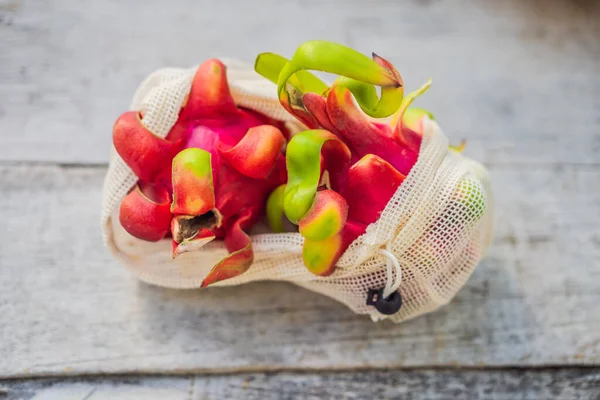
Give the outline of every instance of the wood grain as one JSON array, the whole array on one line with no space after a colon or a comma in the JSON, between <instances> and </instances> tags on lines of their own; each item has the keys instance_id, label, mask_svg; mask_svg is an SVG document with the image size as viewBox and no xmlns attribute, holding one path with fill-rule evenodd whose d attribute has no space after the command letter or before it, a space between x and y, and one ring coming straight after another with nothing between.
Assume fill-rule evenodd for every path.
<instances>
[{"instance_id":1,"label":"wood grain","mask_svg":"<svg viewBox=\"0 0 600 400\"><path fill-rule=\"evenodd\" d=\"M207 0L82 2L74 0L0 0L0 283L0 377L118 373L262 372L266 371L406 367L600 365L600 220L600 40L600 3L593 1L446 0L370 2L368 8L363 1L282 1L270 0L216 2ZM331 300L287 284L265 282L238 287L197 291L171 291L139 284L111 259L101 244L99 218L101 187L108 155L112 122L127 106L134 89L146 74L162 66L190 66L212 56L234 56L251 62L257 52L271 50L289 55L300 42L316 38L333 40L388 57L401 71L408 90L432 76L435 87L418 103L432 110L452 140L469 139L468 154L489 165L497 198L497 234L489 254L454 301L440 311L400 325L370 322ZM303 387L313 380L358 391L380 390L375 382L382 378L384 392L416 387L411 382L369 371L370 383L360 388L357 375L276 375L256 375L257 394L266 383ZM475 394L492 384L493 375L448 375L448 388L456 379ZM174 399L185 395L190 380L176 378L156 384ZM548 398L536 379L513 371L501 379L515 379ZM433 371L414 371L429 387L444 386ZM213 389L218 395L236 394L229 381L227 377ZM542 383L561 378L561 373L544 372ZM581 382L567 370L564 380Z\"/></svg>"},{"instance_id":2,"label":"wood grain","mask_svg":"<svg viewBox=\"0 0 600 400\"><path fill-rule=\"evenodd\" d=\"M7 282L0 294L0 376L32 376L80 373L266 371L285 369L329 369L445 366L599 364L600 356L599 280L600 276L600 221L590 217L600 214L600 169L594 166L535 167L524 170L510 166L490 166L497 194L497 236L488 256L454 301L437 312L399 325L388 323L375 324L329 299L287 284L265 282L237 287L189 291L166 290L139 284L108 256L100 241L99 204L104 168L29 166L0 167L0 204L4 227L0 232L0 282Z\"/></svg>"},{"instance_id":3,"label":"wood grain","mask_svg":"<svg viewBox=\"0 0 600 400\"><path fill-rule=\"evenodd\" d=\"M278 373L274 374L246 374L223 376L144 377L136 376L91 378L49 379L18 381L8 381L3 384L5 394L1 399L12 400L38 399L51 400L60 400L68 398L85 400L108 399L114 400L125 399L166 400L253 399L267 400L344 398L358 399L446 400L450 398L500 400L563 399L595 400L599 399L600 369L514 370L420 370L376 371L337 373L327 372L303 374Z\"/></svg>"},{"instance_id":4,"label":"wood grain","mask_svg":"<svg viewBox=\"0 0 600 400\"><path fill-rule=\"evenodd\" d=\"M259 51L276 51L290 56L297 45L308 39L327 39L350 45L367 54L374 51L390 59L402 73L408 91L420 86L430 75L435 80L431 91L418 102L432 110L454 142L466 138L475 157L489 162L518 164L557 163L598 164L600 144L600 40L600 4L594 1L438 0L377 1L366 6L364 1L317 1L239 0L224 2L208 0L145 1L143 5L133 0L90 2L74 0L9 0L0 13L0 160L69 163L104 163L108 160L112 123L126 109L136 87L147 74L163 66L193 66L210 57L235 57L252 63Z\"/></svg>"}]
</instances>

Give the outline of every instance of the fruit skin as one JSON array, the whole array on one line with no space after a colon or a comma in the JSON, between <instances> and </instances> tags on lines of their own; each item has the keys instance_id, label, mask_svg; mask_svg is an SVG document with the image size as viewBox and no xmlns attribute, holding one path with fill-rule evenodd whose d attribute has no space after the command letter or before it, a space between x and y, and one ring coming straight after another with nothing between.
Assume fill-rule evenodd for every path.
<instances>
[{"instance_id":1,"label":"fruit skin","mask_svg":"<svg viewBox=\"0 0 600 400\"><path fill-rule=\"evenodd\" d=\"M352 166L348 172L348 182L342 193L349 206L349 219L365 224L369 224L377 220L390 199L395 193L406 177L399 172L389 163L376 155L368 154Z\"/></svg>"},{"instance_id":2,"label":"fruit skin","mask_svg":"<svg viewBox=\"0 0 600 400\"><path fill-rule=\"evenodd\" d=\"M160 138L143 126L141 122L142 117L140 113L136 111L127 111L118 118L113 127L113 144L118 153L141 181L149 183L153 182L159 184L168 186L168 179L170 176L169 166L172 159L179 151L180 143L167 140Z\"/></svg>"},{"instance_id":3,"label":"fruit skin","mask_svg":"<svg viewBox=\"0 0 600 400\"><path fill-rule=\"evenodd\" d=\"M170 210L170 197L168 193L164 188L156 187L151 184L139 183L125 198L120 205L119 218L121 225L132 235L145 240L154 242L163 239L170 231L171 220L172 216Z\"/></svg>"},{"instance_id":4,"label":"fruit skin","mask_svg":"<svg viewBox=\"0 0 600 400\"><path fill-rule=\"evenodd\" d=\"M317 192L312 206L303 218L299 222L299 231L306 239L316 241L325 240L338 234L342 229L347 220L348 212L348 204L344 198L335 191L326 189Z\"/></svg>"},{"instance_id":5,"label":"fruit skin","mask_svg":"<svg viewBox=\"0 0 600 400\"><path fill-rule=\"evenodd\" d=\"M213 183L213 176L211 164L211 154L204 150L197 148L188 148L178 153L173 160L172 167L173 201L171 207L171 212L176 215L190 215L197 216L207 213L215 208L215 197Z\"/></svg>"},{"instance_id":6,"label":"fruit skin","mask_svg":"<svg viewBox=\"0 0 600 400\"><path fill-rule=\"evenodd\" d=\"M142 190L134 189L124 200L121 206L120 223L130 234L144 240L157 241L171 235L173 242L173 258L197 249L214 239L223 239L230 254L215 266L205 279L204 286L239 275L248 269L253 259L252 245L246 232L263 216L268 194L286 181L284 146L289 134L280 121L275 121L257 112L237 107L230 93L224 64L211 58L199 66L192 81L190 92L180 111L178 120L163 140L144 127L141 113L134 111L126 112L119 117L113 128L113 143L118 153L139 179L138 186L160 193L160 201L144 195Z\"/></svg>"}]
</instances>

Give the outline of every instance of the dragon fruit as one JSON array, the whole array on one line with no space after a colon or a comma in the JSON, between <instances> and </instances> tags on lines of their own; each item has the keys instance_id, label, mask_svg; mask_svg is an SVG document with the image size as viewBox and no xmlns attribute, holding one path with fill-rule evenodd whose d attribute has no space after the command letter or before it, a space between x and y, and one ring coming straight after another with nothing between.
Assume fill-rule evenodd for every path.
<instances>
[{"instance_id":1,"label":"dragon fruit","mask_svg":"<svg viewBox=\"0 0 600 400\"><path fill-rule=\"evenodd\" d=\"M428 111L410 106L415 98L429 89L430 81L405 97L402 79L391 63L375 54L371 59L345 46L323 41L312 41L301 44L290 61L274 53L263 53L256 58L255 71L277 84L279 103L310 129L293 136L286 149L287 182L272 193L267 203L267 216L272 229L280 231L283 215L299 226L300 233L304 236L303 255L304 265L314 274L326 276L333 272L337 261L352 242L366 231L367 226L378 219L387 204L418 159L423 133L423 120L433 117ZM330 87L306 70L315 70L340 75ZM376 86L381 89L378 97Z\"/></svg>"},{"instance_id":2,"label":"dragon fruit","mask_svg":"<svg viewBox=\"0 0 600 400\"><path fill-rule=\"evenodd\" d=\"M208 60L199 66L193 79L189 95L181 109L178 120L165 139L156 136L142 124L143 115L136 111L126 112L117 119L113 131L113 143L118 153L139 179L137 185L121 203L119 221L126 231L137 238L149 241L157 241L172 236L174 257L199 248L214 239L223 239L230 254L215 266L202 282L202 287L239 275L248 269L253 260L252 244L247 233L262 216L269 193L287 180L283 150L288 134L282 124L256 112L236 107L230 92L224 66L219 60Z\"/></svg>"},{"instance_id":3,"label":"dragon fruit","mask_svg":"<svg viewBox=\"0 0 600 400\"><path fill-rule=\"evenodd\" d=\"M230 94L223 63L211 59L199 67L194 77L189 95L181 109L178 120L165 139L159 138L142 125L140 112L127 112L116 121L113 134L114 147L140 180L123 201L120 210L120 223L130 234L143 240L158 241L170 236L173 242L173 257L198 249L214 239L223 239L230 254L214 267L202 282L202 287L246 272L253 260L252 243L247 233L265 212L273 232L284 232L284 216L297 226L304 239L302 255L305 266L316 275L327 276L334 272L336 263L349 245L377 220L418 159L423 135L424 120L434 118L428 111L411 106L414 100L429 88L431 81L406 96L401 76L391 63L376 54L369 58L345 46L323 41L311 41L301 45L290 60L272 53L262 53L256 58L255 71L276 84L279 101L286 110L306 126L307 130L290 137L283 124L254 111L237 107ZM307 70L313 70L336 74L338 78L329 86ZM454 149L461 151L465 144Z\"/></svg>"}]
</instances>

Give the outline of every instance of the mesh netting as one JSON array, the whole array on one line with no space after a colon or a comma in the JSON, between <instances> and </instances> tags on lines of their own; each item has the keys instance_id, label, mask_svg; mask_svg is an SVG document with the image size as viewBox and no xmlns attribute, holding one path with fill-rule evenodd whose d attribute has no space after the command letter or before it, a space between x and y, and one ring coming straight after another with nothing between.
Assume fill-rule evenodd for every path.
<instances>
[{"instance_id":1,"label":"mesh netting","mask_svg":"<svg viewBox=\"0 0 600 400\"><path fill-rule=\"evenodd\" d=\"M240 276L216 283L212 286L227 286L262 280L288 281L310 290L329 296L345 304L357 313L370 315L373 320L387 318L398 322L432 311L448 302L466 282L491 242L492 228L492 197L487 172L480 164L448 149L448 141L435 121L426 121L420 155L412 170L387 205L379 220L369 226L365 234L355 240L342 256L334 273L327 277L315 276L305 268L301 256L303 237L298 233L269 234L251 234L255 258L251 268ZM138 179L113 148L103 190L102 223L104 240L111 253L140 279L150 284L173 288L199 288L204 277L227 253L223 241L213 241L198 251L185 253L173 261L171 239L153 243L134 238L121 227L118 218L119 204ZM140 85L133 98L131 109L142 111L142 123L158 136L165 137L176 121L182 104L190 89L195 69L168 68L155 71ZM254 72L251 67L233 60L223 60L226 65L231 91L236 104L285 122L292 133L302 130L302 126L279 105L274 86ZM399 289L404 301L399 313L389 316L382 315L372 306L366 304L368 289L383 287L396 276L397 270L389 268L390 258L382 249L387 249L400 264L402 277Z\"/></svg>"}]
</instances>

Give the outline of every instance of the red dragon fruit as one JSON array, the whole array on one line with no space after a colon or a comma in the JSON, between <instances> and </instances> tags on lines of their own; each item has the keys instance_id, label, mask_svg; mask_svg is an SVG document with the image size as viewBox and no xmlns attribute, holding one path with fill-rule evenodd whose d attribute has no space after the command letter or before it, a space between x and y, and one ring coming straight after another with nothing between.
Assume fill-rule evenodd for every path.
<instances>
[{"instance_id":1,"label":"red dragon fruit","mask_svg":"<svg viewBox=\"0 0 600 400\"><path fill-rule=\"evenodd\" d=\"M401 76L388 61L374 54L372 59L344 46L322 41L311 41L301 45L290 60L271 53L263 53L257 57L255 70L278 85L278 92L280 103L310 129L294 136L287 146L286 155L288 182L273 192L267 204L268 219L274 231L281 229L281 219L284 213L290 221L299 225L300 233L304 236L303 259L308 269L315 274L325 276L332 273L338 260L349 245L380 217L381 213L418 159L422 136L424 119L433 117L426 110L409 107L415 98L428 89L430 82L405 97ZM330 87L306 70L315 70L340 75ZM380 86L381 94L377 94L376 86ZM391 116L388 122L381 120Z\"/></svg>"},{"instance_id":2,"label":"red dragon fruit","mask_svg":"<svg viewBox=\"0 0 600 400\"><path fill-rule=\"evenodd\" d=\"M332 273L338 260L351 243L376 221L419 157L425 119L434 118L428 111L410 106L415 98L427 90L430 82L405 97L402 78L390 62L374 54L371 59L347 47L323 41L311 41L300 46L290 61L271 52L259 55L254 66L257 72L277 84L277 94L282 105L309 129L290 138L282 123L270 119L256 112L236 107L229 91L223 64L216 60L209 60L199 67L193 80L190 93L180 112L179 119L165 139L159 138L142 125L140 112L129 112L122 115L115 124L113 138L116 150L139 178L138 185L125 197L120 210L120 222L129 233L144 240L159 241L170 235L173 241L173 256L198 249L213 239L223 239L230 254L211 270L203 282L204 286L239 275L248 269L253 259L252 245L247 232L261 217L266 208L267 219L275 232L283 231L283 215L296 224L304 238L303 259L308 269L315 274L325 276ZM329 86L307 70L315 70L339 75L333 85Z\"/></svg>"},{"instance_id":3,"label":"red dragon fruit","mask_svg":"<svg viewBox=\"0 0 600 400\"><path fill-rule=\"evenodd\" d=\"M113 131L113 142L118 153L139 179L138 185L124 199L120 208L120 221L125 230L135 237L149 241L158 241L170 235L173 241L173 257L199 248L213 239L223 239L230 254L214 267L202 282L202 287L246 272L253 260L253 251L250 239L246 232L262 217L266 200L271 191L286 181L285 159L283 149L287 134L283 124L258 113L237 107L230 93L224 66L219 60L208 60L199 66L193 79L190 92L176 123L165 139L159 138L140 123L144 116L135 111L126 112L117 119Z\"/></svg>"}]
</instances>

